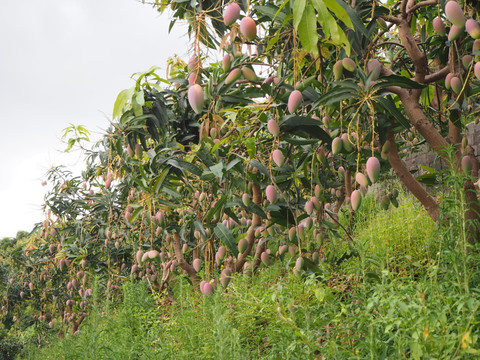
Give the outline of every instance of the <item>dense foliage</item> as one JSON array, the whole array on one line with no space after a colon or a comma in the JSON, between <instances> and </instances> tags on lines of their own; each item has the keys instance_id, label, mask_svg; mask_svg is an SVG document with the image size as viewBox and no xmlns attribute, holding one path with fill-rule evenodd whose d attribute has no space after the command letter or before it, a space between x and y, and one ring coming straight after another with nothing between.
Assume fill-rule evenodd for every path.
<instances>
[{"instance_id":1,"label":"dense foliage","mask_svg":"<svg viewBox=\"0 0 480 360\"><path fill-rule=\"evenodd\" d=\"M155 2L152 7L173 12L173 21L188 21L193 53L187 62L174 57L169 64L168 79L160 78L155 67L135 75L135 86L120 93L114 105L112 125L94 149L85 150L86 166L81 176L73 176L61 166L51 169L45 177L50 189L45 198L45 220L31 236L27 245L11 251L5 265L6 285L2 288L3 326L7 329L33 329L38 337L54 326L62 337L66 328L74 334L95 306L95 299L119 300L122 285L129 279L144 279L153 293L172 296L176 280L186 274L189 282L207 296L227 285L233 273L255 273L261 266L288 256L287 268L300 278L323 279L321 259L334 266L361 254L352 244L356 223L355 216L370 185L390 177L392 168L406 188L420 201L432 219L455 230L462 241L451 245L453 249L460 247L466 257L468 247L475 246L479 216L476 187L477 161L465 137L465 127L478 111L480 26L473 18L477 17L477 3L437 2L385 1L299 0L275 2L224 3L216 1L188 2ZM461 202L461 224L441 212L442 197L427 191L421 182L448 190L447 176L433 169L415 178L400 158L426 142L461 175L456 200ZM373 189L383 210L398 206L398 189L378 185ZM85 128L72 126L65 131L69 150L89 137ZM325 251L333 239L344 240L343 253ZM221 62L212 61L208 54L214 49L225 52ZM468 280L460 282L468 289Z\"/></svg>"}]
</instances>

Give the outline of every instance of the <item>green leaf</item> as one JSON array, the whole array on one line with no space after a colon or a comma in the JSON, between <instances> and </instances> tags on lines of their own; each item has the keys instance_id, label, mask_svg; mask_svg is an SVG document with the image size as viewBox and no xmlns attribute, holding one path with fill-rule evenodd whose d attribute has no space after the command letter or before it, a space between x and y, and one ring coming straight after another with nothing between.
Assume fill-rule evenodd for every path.
<instances>
[{"instance_id":1,"label":"green leaf","mask_svg":"<svg viewBox=\"0 0 480 360\"><path fill-rule=\"evenodd\" d=\"M410 127L410 123L397 108L391 96L387 96L385 97L380 97L376 98L376 102L380 103L388 113L396 119L405 129L409 129Z\"/></svg>"},{"instance_id":2,"label":"green leaf","mask_svg":"<svg viewBox=\"0 0 480 360\"><path fill-rule=\"evenodd\" d=\"M426 85L425 84L421 84L406 77L397 75L392 75L388 76L378 78L378 83L374 86L379 88L383 88L387 86L396 86L404 88L413 89L422 89L426 87Z\"/></svg>"},{"instance_id":3,"label":"green leaf","mask_svg":"<svg viewBox=\"0 0 480 360\"><path fill-rule=\"evenodd\" d=\"M257 160L251 160L249 164L254 167L258 169L263 175L268 176L269 176L269 172L267 168L260 162Z\"/></svg>"},{"instance_id":4,"label":"green leaf","mask_svg":"<svg viewBox=\"0 0 480 360\"><path fill-rule=\"evenodd\" d=\"M354 29L353 24L351 19L346 10L335 0L323 0L323 1L330 11L335 14L336 18L342 21L345 25L351 29Z\"/></svg>"},{"instance_id":5,"label":"green leaf","mask_svg":"<svg viewBox=\"0 0 480 360\"><path fill-rule=\"evenodd\" d=\"M256 145L255 138L251 137L245 140L245 145L247 149L248 155L249 153L249 158L252 159L255 157L256 151Z\"/></svg>"},{"instance_id":6,"label":"green leaf","mask_svg":"<svg viewBox=\"0 0 480 360\"><path fill-rule=\"evenodd\" d=\"M221 181L223 178L223 174L224 164L225 163L221 162L215 165L211 166L210 167L210 171Z\"/></svg>"},{"instance_id":7,"label":"green leaf","mask_svg":"<svg viewBox=\"0 0 480 360\"><path fill-rule=\"evenodd\" d=\"M306 7L306 0L294 0L293 7L293 23L294 27L298 32L298 28L301 21L302 20L304 11Z\"/></svg>"},{"instance_id":8,"label":"green leaf","mask_svg":"<svg viewBox=\"0 0 480 360\"><path fill-rule=\"evenodd\" d=\"M231 252L235 257L238 255L238 251L235 240L234 240L233 236L227 227L221 223L218 223L216 227L215 226L214 231L216 235L225 245Z\"/></svg>"},{"instance_id":9,"label":"green leaf","mask_svg":"<svg viewBox=\"0 0 480 360\"><path fill-rule=\"evenodd\" d=\"M312 5L308 4L305 8L297 30L302 45L306 52L313 53L315 56L318 55L318 49L317 45L318 41L317 22L314 9Z\"/></svg>"},{"instance_id":10,"label":"green leaf","mask_svg":"<svg viewBox=\"0 0 480 360\"><path fill-rule=\"evenodd\" d=\"M223 207L227 200L225 196L221 198L216 202L216 203L207 213L204 223L209 224L211 221L214 215L220 211Z\"/></svg>"},{"instance_id":11,"label":"green leaf","mask_svg":"<svg viewBox=\"0 0 480 360\"><path fill-rule=\"evenodd\" d=\"M131 99L134 93L135 89L133 86L132 88L123 90L120 92L114 104L113 114L113 118L117 118L117 117L121 116L127 104Z\"/></svg>"}]
</instances>

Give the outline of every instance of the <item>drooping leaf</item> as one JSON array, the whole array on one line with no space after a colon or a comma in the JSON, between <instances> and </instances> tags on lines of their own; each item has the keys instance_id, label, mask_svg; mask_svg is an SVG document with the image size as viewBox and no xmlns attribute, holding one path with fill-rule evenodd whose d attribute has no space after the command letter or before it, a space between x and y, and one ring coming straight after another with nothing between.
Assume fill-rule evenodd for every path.
<instances>
[{"instance_id":1,"label":"drooping leaf","mask_svg":"<svg viewBox=\"0 0 480 360\"><path fill-rule=\"evenodd\" d=\"M214 231L216 235L225 245L235 257L239 254L238 253L237 245L233 236L227 227L222 223L218 223L214 229Z\"/></svg>"}]
</instances>

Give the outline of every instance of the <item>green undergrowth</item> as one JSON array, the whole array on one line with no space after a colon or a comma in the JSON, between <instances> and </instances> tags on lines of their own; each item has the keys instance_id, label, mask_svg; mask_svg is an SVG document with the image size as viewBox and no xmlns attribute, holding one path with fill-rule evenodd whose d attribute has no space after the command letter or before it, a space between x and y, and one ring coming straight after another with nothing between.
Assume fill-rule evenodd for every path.
<instances>
[{"instance_id":1,"label":"green undergrowth","mask_svg":"<svg viewBox=\"0 0 480 360\"><path fill-rule=\"evenodd\" d=\"M366 197L352 232L352 239L340 237L330 239L324 244L325 258L318 273L303 273L301 279L292 273L293 262L289 257L276 261L268 268L262 265L253 278L236 273L226 291L218 287L213 296L207 297L194 290L187 278L179 278L171 284L170 294L151 294L146 283L127 283L123 289L124 299L119 306L100 304L81 326L79 333L66 335L65 340L58 340L56 332L42 342L42 348L31 345L23 353L24 359L478 359L480 355L479 333L480 301L478 288L472 277L467 278L464 268L474 272L479 259L474 250L467 256L462 255L464 243L458 239L459 233L452 230L457 224L437 229L428 216L412 198L401 195L399 207L380 211L373 198ZM445 202L452 212L457 204ZM353 256L341 257L346 250Z\"/></svg>"}]
</instances>

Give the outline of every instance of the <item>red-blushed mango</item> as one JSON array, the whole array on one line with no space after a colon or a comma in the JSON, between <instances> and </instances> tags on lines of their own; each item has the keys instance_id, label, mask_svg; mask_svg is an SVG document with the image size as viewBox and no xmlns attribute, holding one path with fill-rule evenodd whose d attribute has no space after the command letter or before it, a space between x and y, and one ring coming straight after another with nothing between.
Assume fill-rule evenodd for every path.
<instances>
[{"instance_id":1,"label":"red-blushed mango","mask_svg":"<svg viewBox=\"0 0 480 360\"><path fill-rule=\"evenodd\" d=\"M279 256L283 256L288 250L288 246L286 245L280 245L278 249L278 252Z\"/></svg>"},{"instance_id":2,"label":"red-blushed mango","mask_svg":"<svg viewBox=\"0 0 480 360\"><path fill-rule=\"evenodd\" d=\"M223 246L220 246L217 252L217 257L218 255L219 260L223 260L224 259L226 254L226 250L225 246L221 245Z\"/></svg>"},{"instance_id":3,"label":"red-blushed mango","mask_svg":"<svg viewBox=\"0 0 480 360\"><path fill-rule=\"evenodd\" d=\"M445 36L446 32L445 24L441 18L437 16L433 21L433 28L436 33L440 35Z\"/></svg>"},{"instance_id":4,"label":"red-blushed mango","mask_svg":"<svg viewBox=\"0 0 480 360\"><path fill-rule=\"evenodd\" d=\"M380 75L382 64L376 59L372 59L368 62L367 66L367 70L369 74L371 73L373 74L371 78L372 81L375 81Z\"/></svg>"},{"instance_id":5,"label":"red-blushed mango","mask_svg":"<svg viewBox=\"0 0 480 360\"><path fill-rule=\"evenodd\" d=\"M138 264L141 264L143 256L144 256L144 252L142 250L138 250L136 253L136 260Z\"/></svg>"},{"instance_id":6,"label":"red-blushed mango","mask_svg":"<svg viewBox=\"0 0 480 360\"><path fill-rule=\"evenodd\" d=\"M458 27L456 25L452 25L448 35L448 41L453 41L459 38L460 35L464 32L464 28Z\"/></svg>"},{"instance_id":7,"label":"red-blushed mango","mask_svg":"<svg viewBox=\"0 0 480 360\"><path fill-rule=\"evenodd\" d=\"M208 281L202 280L200 283L199 287L201 292L203 293L203 288L204 286L207 282Z\"/></svg>"},{"instance_id":8,"label":"red-blushed mango","mask_svg":"<svg viewBox=\"0 0 480 360\"><path fill-rule=\"evenodd\" d=\"M256 36L256 32L257 30L255 21L250 17L246 16L241 20L240 25L240 31L243 36L249 41L252 41Z\"/></svg>"},{"instance_id":9,"label":"red-blushed mango","mask_svg":"<svg viewBox=\"0 0 480 360\"><path fill-rule=\"evenodd\" d=\"M341 152L343 146L343 142L341 138L342 137L337 137L333 139L332 144L332 151L333 155L335 155Z\"/></svg>"},{"instance_id":10,"label":"red-blushed mango","mask_svg":"<svg viewBox=\"0 0 480 360\"><path fill-rule=\"evenodd\" d=\"M267 200L271 203L274 203L277 197L277 193L275 187L272 185L268 185L266 188L266 196Z\"/></svg>"},{"instance_id":11,"label":"red-blushed mango","mask_svg":"<svg viewBox=\"0 0 480 360\"><path fill-rule=\"evenodd\" d=\"M352 209L355 211L357 211L361 204L362 196L359 190L354 190L351 194L350 200L351 202Z\"/></svg>"},{"instance_id":12,"label":"red-blushed mango","mask_svg":"<svg viewBox=\"0 0 480 360\"><path fill-rule=\"evenodd\" d=\"M202 88L199 84L195 84L191 86L190 87L188 91L188 100L190 105L196 114L200 114L202 112L204 103L204 96Z\"/></svg>"},{"instance_id":13,"label":"red-blushed mango","mask_svg":"<svg viewBox=\"0 0 480 360\"><path fill-rule=\"evenodd\" d=\"M473 60L473 56L471 55L464 55L462 58L462 64L466 70L467 69L470 67L470 66Z\"/></svg>"},{"instance_id":14,"label":"red-blushed mango","mask_svg":"<svg viewBox=\"0 0 480 360\"><path fill-rule=\"evenodd\" d=\"M321 204L317 197L316 196L312 196L314 197L311 197L311 201L314 207L317 211L320 211L321 209Z\"/></svg>"},{"instance_id":15,"label":"red-blushed mango","mask_svg":"<svg viewBox=\"0 0 480 360\"><path fill-rule=\"evenodd\" d=\"M270 119L267 123L267 128L270 133L275 137L279 135L280 129L278 124L276 120L272 119Z\"/></svg>"},{"instance_id":16,"label":"red-blushed mango","mask_svg":"<svg viewBox=\"0 0 480 360\"><path fill-rule=\"evenodd\" d=\"M463 28L465 25L465 20L466 20L462 9L459 4L455 1L451 0L446 3L445 8L445 13L448 20L453 24L459 28Z\"/></svg>"},{"instance_id":17,"label":"red-blushed mango","mask_svg":"<svg viewBox=\"0 0 480 360\"><path fill-rule=\"evenodd\" d=\"M195 84L199 84L200 82L200 76L194 72L192 72L189 74L188 81L189 86L191 86Z\"/></svg>"},{"instance_id":18,"label":"red-blushed mango","mask_svg":"<svg viewBox=\"0 0 480 360\"><path fill-rule=\"evenodd\" d=\"M225 84L228 85L232 84L233 83L239 79L241 75L242 74L240 69L238 68L234 69L233 69L226 78L225 80Z\"/></svg>"},{"instance_id":19,"label":"red-blushed mango","mask_svg":"<svg viewBox=\"0 0 480 360\"><path fill-rule=\"evenodd\" d=\"M33 291L34 290L34 286L33 282L30 282L29 285L29 289Z\"/></svg>"},{"instance_id":20,"label":"red-blushed mango","mask_svg":"<svg viewBox=\"0 0 480 360\"><path fill-rule=\"evenodd\" d=\"M159 252L156 250L151 250L147 252L149 260L150 259L154 259L158 257L159 256Z\"/></svg>"},{"instance_id":21,"label":"red-blushed mango","mask_svg":"<svg viewBox=\"0 0 480 360\"><path fill-rule=\"evenodd\" d=\"M223 17L225 25L228 26L232 25L239 17L240 13L240 7L237 3L233 2L227 6L223 14Z\"/></svg>"},{"instance_id":22,"label":"red-blushed mango","mask_svg":"<svg viewBox=\"0 0 480 360\"><path fill-rule=\"evenodd\" d=\"M261 253L261 260L264 265L267 266L270 264L269 254L265 251Z\"/></svg>"},{"instance_id":23,"label":"red-blushed mango","mask_svg":"<svg viewBox=\"0 0 480 360\"><path fill-rule=\"evenodd\" d=\"M451 78L450 84L452 89L454 93L458 95L461 92L462 88L462 83L459 77L455 76Z\"/></svg>"},{"instance_id":24,"label":"red-blushed mango","mask_svg":"<svg viewBox=\"0 0 480 360\"><path fill-rule=\"evenodd\" d=\"M208 282L205 282L202 289L201 290L203 289L202 293L207 296L211 296L213 293L214 289L212 284Z\"/></svg>"},{"instance_id":25,"label":"red-blushed mango","mask_svg":"<svg viewBox=\"0 0 480 360\"><path fill-rule=\"evenodd\" d=\"M231 54L226 54L222 59L222 67L225 72L230 71L231 67L231 60L232 62Z\"/></svg>"},{"instance_id":26,"label":"red-blushed mango","mask_svg":"<svg viewBox=\"0 0 480 360\"><path fill-rule=\"evenodd\" d=\"M473 44L472 47L472 52L479 51L480 49L480 39L476 39Z\"/></svg>"},{"instance_id":27,"label":"red-blushed mango","mask_svg":"<svg viewBox=\"0 0 480 360\"><path fill-rule=\"evenodd\" d=\"M307 200L309 201L306 201L305 206L305 210L309 215L312 214L314 207L313 202L311 200Z\"/></svg>"},{"instance_id":28,"label":"red-blushed mango","mask_svg":"<svg viewBox=\"0 0 480 360\"><path fill-rule=\"evenodd\" d=\"M278 167L280 167L284 164L285 160L285 158L281 150L277 149L275 150L274 150L272 154L272 158L275 163Z\"/></svg>"},{"instance_id":29,"label":"red-blushed mango","mask_svg":"<svg viewBox=\"0 0 480 360\"><path fill-rule=\"evenodd\" d=\"M375 183L378 179L380 172L380 161L375 157L371 157L367 160L366 164L366 168L367 174L371 182L371 183Z\"/></svg>"},{"instance_id":30,"label":"red-blushed mango","mask_svg":"<svg viewBox=\"0 0 480 360\"><path fill-rule=\"evenodd\" d=\"M347 58L342 59L342 63L343 67L344 68L348 71L352 72L354 71L356 67L356 63L350 58L346 57Z\"/></svg>"},{"instance_id":31,"label":"red-blushed mango","mask_svg":"<svg viewBox=\"0 0 480 360\"><path fill-rule=\"evenodd\" d=\"M241 239L240 239L237 246L239 253L243 253L247 248L248 247L248 243L247 239L243 238Z\"/></svg>"},{"instance_id":32,"label":"red-blushed mango","mask_svg":"<svg viewBox=\"0 0 480 360\"><path fill-rule=\"evenodd\" d=\"M336 62L333 67L333 71L335 80L337 81L342 77L343 71L343 67L342 60L340 60Z\"/></svg>"},{"instance_id":33,"label":"red-blushed mango","mask_svg":"<svg viewBox=\"0 0 480 360\"><path fill-rule=\"evenodd\" d=\"M470 176L472 171L473 165L472 159L467 155L466 155L462 157L461 162L462 169L465 175L469 175Z\"/></svg>"},{"instance_id":34,"label":"red-blushed mango","mask_svg":"<svg viewBox=\"0 0 480 360\"><path fill-rule=\"evenodd\" d=\"M299 239L303 241L305 237L305 227L303 223L300 223L297 227L297 235Z\"/></svg>"},{"instance_id":35,"label":"red-blushed mango","mask_svg":"<svg viewBox=\"0 0 480 360\"><path fill-rule=\"evenodd\" d=\"M451 80L455 75L454 73L450 73L446 75L445 80L445 88L448 90L452 89L451 88Z\"/></svg>"},{"instance_id":36,"label":"red-blushed mango","mask_svg":"<svg viewBox=\"0 0 480 360\"><path fill-rule=\"evenodd\" d=\"M241 69L242 74L244 78L252 82L257 81L258 79L254 71L255 70L250 69L249 67L243 66Z\"/></svg>"},{"instance_id":37,"label":"red-blushed mango","mask_svg":"<svg viewBox=\"0 0 480 360\"><path fill-rule=\"evenodd\" d=\"M321 196L321 187L317 184L316 183L314 190L314 195L318 198L322 197Z\"/></svg>"},{"instance_id":38,"label":"red-blushed mango","mask_svg":"<svg viewBox=\"0 0 480 360\"><path fill-rule=\"evenodd\" d=\"M200 259L199 258L195 258L193 261L192 265L196 272L199 272L201 268L201 264L202 264Z\"/></svg>"},{"instance_id":39,"label":"red-blushed mango","mask_svg":"<svg viewBox=\"0 0 480 360\"><path fill-rule=\"evenodd\" d=\"M478 80L479 78L480 80L480 62L477 62L474 67L474 73Z\"/></svg>"},{"instance_id":40,"label":"red-blushed mango","mask_svg":"<svg viewBox=\"0 0 480 360\"><path fill-rule=\"evenodd\" d=\"M288 101L288 111L291 113L295 112L300 106L302 102L303 98L303 97L302 93L298 90L295 90L290 93Z\"/></svg>"},{"instance_id":41,"label":"red-blushed mango","mask_svg":"<svg viewBox=\"0 0 480 360\"><path fill-rule=\"evenodd\" d=\"M200 61L198 57L198 56L195 55L191 57L188 62L188 67L189 71L193 72L197 72L199 69L200 65Z\"/></svg>"},{"instance_id":42,"label":"red-blushed mango","mask_svg":"<svg viewBox=\"0 0 480 360\"><path fill-rule=\"evenodd\" d=\"M229 268L225 268L222 272L220 281L222 286L225 288L229 285L231 278L232 273L230 269Z\"/></svg>"},{"instance_id":43,"label":"red-blushed mango","mask_svg":"<svg viewBox=\"0 0 480 360\"><path fill-rule=\"evenodd\" d=\"M289 241L292 242L296 239L296 229L295 227L291 227L289 230L288 235Z\"/></svg>"},{"instance_id":44,"label":"red-blushed mango","mask_svg":"<svg viewBox=\"0 0 480 360\"><path fill-rule=\"evenodd\" d=\"M468 19L465 24L465 28L466 30L472 38L477 39L479 39L480 37L480 26L478 22L476 20L472 19Z\"/></svg>"}]
</instances>

